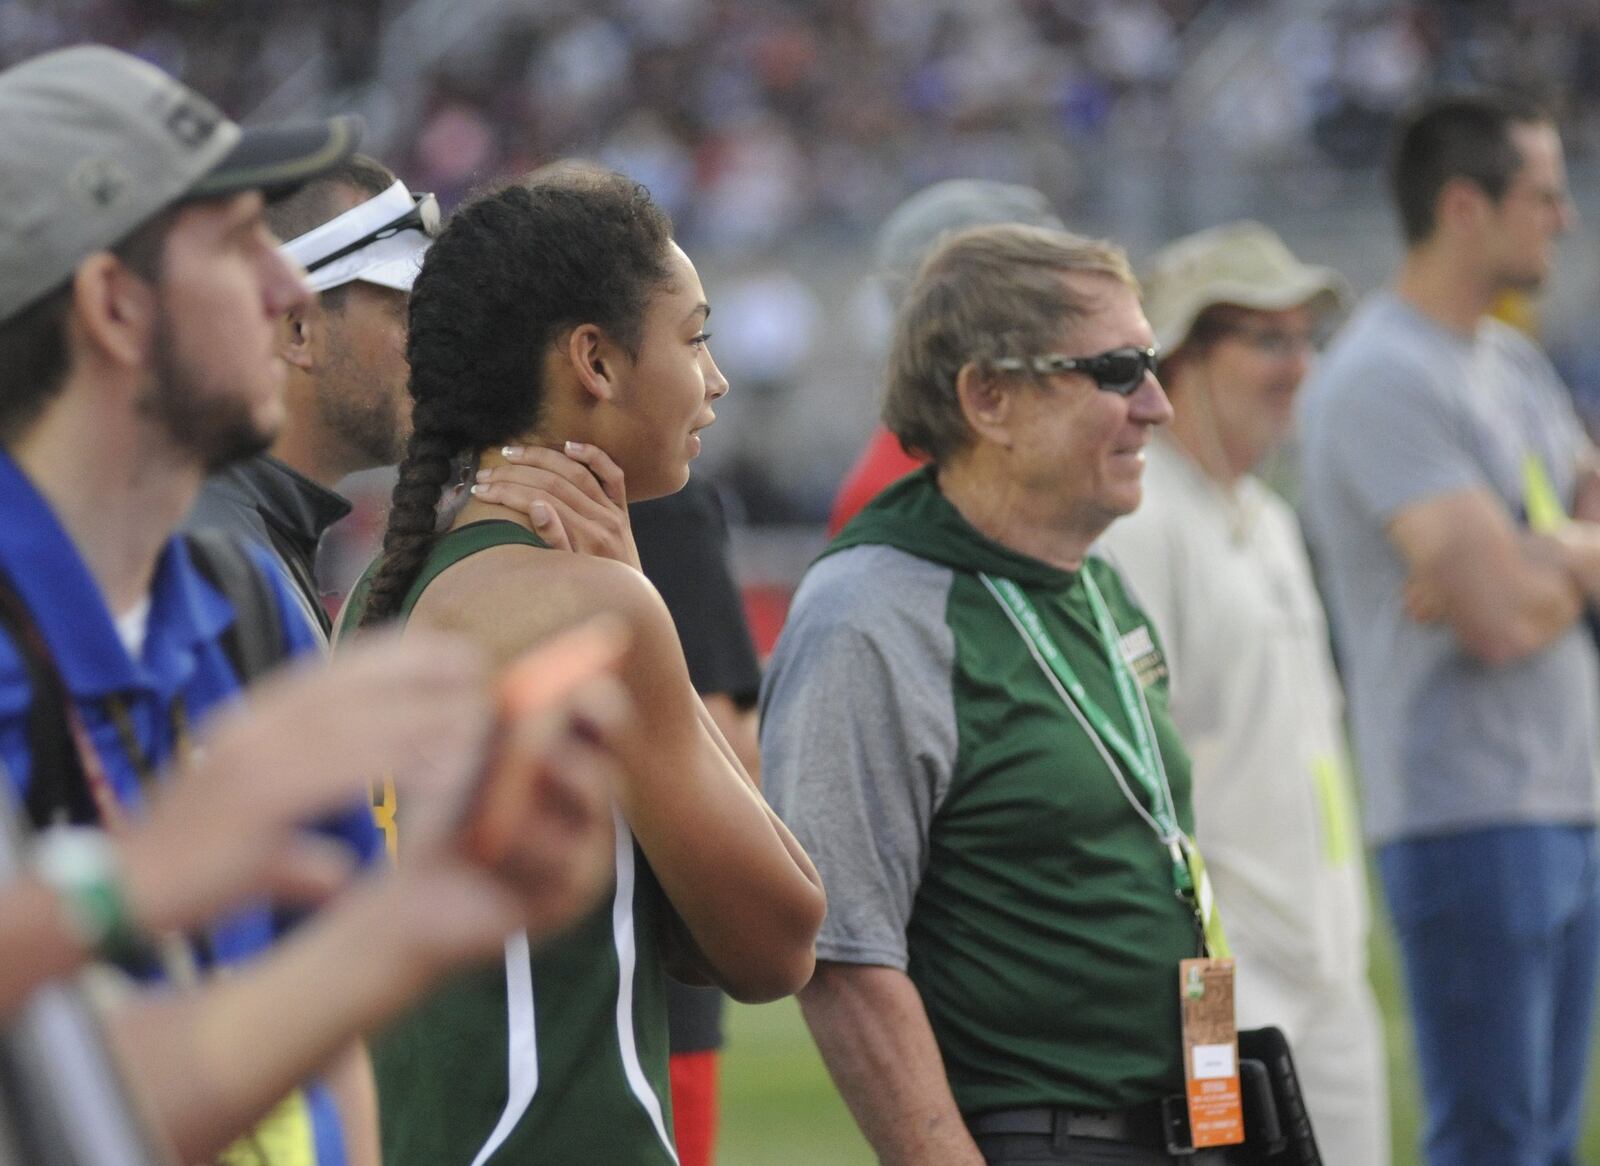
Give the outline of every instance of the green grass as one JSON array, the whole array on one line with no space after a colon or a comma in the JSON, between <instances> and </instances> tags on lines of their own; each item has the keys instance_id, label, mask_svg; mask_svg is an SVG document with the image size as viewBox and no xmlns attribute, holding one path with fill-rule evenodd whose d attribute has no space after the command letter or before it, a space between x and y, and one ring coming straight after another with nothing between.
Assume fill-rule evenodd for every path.
<instances>
[{"instance_id":1,"label":"green grass","mask_svg":"<svg viewBox=\"0 0 1600 1166\"><path fill-rule=\"evenodd\" d=\"M731 1005L728 1016L728 1047L722 1070L722 1125L719 1141L719 1166L872 1166L875 1160L832 1084L793 1000L755 1007Z\"/></svg>"},{"instance_id":2,"label":"green grass","mask_svg":"<svg viewBox=\"0 0 1600 1166\"><path fill-rule=\"evenodd\" d=\"M731 1007L729 1017L729 1046L723 1069L723 1114L719 1166L872 1166L875 1160L830 1082L793 1000L760 1007ZM1408 1166L1418 1161L1419 1100L1409 1032L1392 935L1376 908L1380 922L1373 933L1372 979L1384 1015L1388 1048L1395 1166ZM1600 1162L1600 1111L1593 1084L1583 1146L1585 1160Z\"/></svg>"}]
</instances>

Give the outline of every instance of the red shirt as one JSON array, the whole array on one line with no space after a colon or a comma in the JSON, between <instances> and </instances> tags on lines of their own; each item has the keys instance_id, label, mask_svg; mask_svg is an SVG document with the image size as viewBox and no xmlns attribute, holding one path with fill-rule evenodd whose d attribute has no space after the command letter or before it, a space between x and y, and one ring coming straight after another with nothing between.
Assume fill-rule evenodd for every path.
<instances>
[{"instance_id":1,"label":"red shirt","mask_svg":"<svg viewBox=\"0 0 1600 1166\"><path fill-rule=\"evenodd\" d=\"M828 526L830 538L838 533L874 496L902 477L926 464L926 459L906 454L896 437L885 428L879 425L844 479L836 495Z\"/></svg>"}]
</instances>

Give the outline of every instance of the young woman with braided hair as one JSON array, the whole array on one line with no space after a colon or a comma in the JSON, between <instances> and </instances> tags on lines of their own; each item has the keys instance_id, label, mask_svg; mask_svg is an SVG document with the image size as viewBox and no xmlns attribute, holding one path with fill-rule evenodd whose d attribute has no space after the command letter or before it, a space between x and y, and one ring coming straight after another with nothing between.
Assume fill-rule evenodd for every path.
<instances>
[{"instance_id":1,"label":"young woman with braided hair","mask_svg":"<svg viewBox=\"0 0 1600 1166\"><path fill-rule=\"evenodd\" d=\"M549 1162L661 1165L677 1162L670 1135L663 974L669 958L745 1000L771 999L796 991L812 974L812 944L825 907L820 881L802 849L767 807L695 696L667 609L640 573L612 559L554 551L532 531L528 513L474 497L438 531L441 499L459 464L495 464L511 444L565 450L594 470L572 487L619 505L681 489L725 382L706 348L707 306L698 276L643 187L606 171L570 167L541 173L480 197L457 212L430 250L412 292L409 343L414 432L397 481L382 556L353 597L346 626L396 620L466 632L501 660L598 611L616 612L632 631L622 673L640 715L638 736L616 746L624 777L616 792L616 888L609 902L563 938L532 951L523 935L508 939L504 965L464 978L436 996L375 1045L385 1160L391 1166ZM378 813L404 862L405 808L388 796Z\"/></svg>"}]
</instances>

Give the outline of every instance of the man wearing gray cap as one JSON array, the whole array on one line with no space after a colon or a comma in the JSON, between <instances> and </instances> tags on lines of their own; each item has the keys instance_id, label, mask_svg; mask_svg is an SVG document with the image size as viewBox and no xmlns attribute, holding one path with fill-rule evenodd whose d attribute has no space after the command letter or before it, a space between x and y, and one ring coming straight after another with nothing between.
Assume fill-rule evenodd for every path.
<instances>
[{"instance_id":1,"label":"man wearing gray cap","mask_svg":"<svg viewBox=\"0 0 1600 1166\"><path fill-rule=\"evenodd\" d=\"M926 256L943 236L970 227L1007 223L1065 229L1044 195L1033 188L975 179L951 179L932 184L907 198L884 220L875 243L877 277L892 306L897 308ZM925 459L903 450L898 440L880 422L846 475L835 497L828 526L830 536L836 535L854 515L885 487L925 463Z\"/></svg>"},{"instance_id":2,"label":"man wearing gray cap","mask_svg":"<svg viewBox=\"0 0 1600 1166\"><path fill-rule=\"evenodd\" d=\"M333 487L348 474L399 462L410 429L405 348L408 295L426 249L439 224L438 206L431 194L414 195L383 164L359 154L267 208L267 224L286 242L283 252L306 270L315 296L287 312L279 323L278 349L287 367L286 419L270 451L227 467L209 479L187 524L190 529L224 527L272 550L292 583L308 622L324 640L332 628L315 575L315 555L323 533L351 509Z\"/></svg>"},{"instance_id":3,"label":"man wearing gray cap","mask_svg":"<svg viewBox=\"0 0 1600 1166\"><path fill-rule=\"evenodd\" d=\"M542 935L575 918L599 893L613 850L601 816L614 771L601 746L584 754L569 713L603 663L599 641L539 669L552 688L497 738L494 781L515 782L525 798L511 850L487 858L456 828L462 785L477 776L438 758L480 757L492 712L480 656L447 637L408 662L352 655L337 678L285 679L276 696L251 694L257 720L234 714L240 677L225 642L241 597L197 570L175 530L208 472L266 448L282 423L283 366L275 346L278 321L307 305L306 284L269 229L264 206L349 157L358 126L345 118L297 129L242 131L199 96L149 65L111 49L79 46L0 71L0 602L0 770L33 827L24 917L43 927L56 968L110 959L161 985L114 1012L122 1061L183 1160L266 1166L334 1166L376 1159L345 1143L327 1088L305 1079L452 969L493 956L507 933L530 923ZM291 824L341 800L331 787L408 764L413 757L441 803L440 828L401 870L363 880L282 942L260 903L199 928L250 887L302 897L332 888L380 844L365 800L315 833ZM440 725L465 728L470 745L425 735L439 750L403 751L386 763L373 752L400 744L392 717L415 699L431 707L463 701ZM314 649L282 575L265 551L238 551L240 572L274 600L290 651ZM168 861L125 862L126 842L162 818L166 807ZM628 720L594 703L584 740L609 740ZM73 1125L105 1135L105 1114L85 1097ZM302 733L269 732L259 711L272 701ZM173 819L169 783L203 792ZM249 727L230 747L213 721ZM160 899L191 908L179 917L148 910ZM54 1041L65 1074L84 1066ZM98 1150L81 1161L132 1160ZM16 962L0 944L0 973ZM273 855L267 874L250 855ZM230 780L206 781L213 764Z\"/></svg>"},{"instance_id":4,"label":"man wearing gray cap","mask_svg":"<svg viewBox=\"0 0 1600 1166\"><path fill-rule=\"evenodd\" d=\"M0 483L0 583L6 615L0 622L0 757L32 822L115 825L142 805L147 781L188 748L189 729L234 695L239 680L220 642L234 609L193 567L184 544L172 537L207 473L268 446L283 421L283 369L274 349L275 323L308 295L299 271L281 255L263 216L265 205L350 155L359 125L346 118L295 128L243 131L200 97L149 65L109 49L85 45L45 55L0 73ZM266 1135L300 1145L299 1161L326 1166L344 1161L336 1113L325 1088L312 1084L296 1094ZM255 907L212 928L195 946L201 964L242 962L259 954L274 938L270 914ZM358 853L371 854L378 842L364 807L355 806L333 828ZM286 612L294 603L264 558L258 566ZM305 630L286 618L282 632L291 650L311 646Z\"/></svg>"},{"instance_id":5,"label":"man wearing gray cap","mask_svg":"<svg viewBox=\"0 0 1600 1166\"><path fill-rule=\"evenodd\" d=\"M1381 1165L1390 1160L1383 1036L1367 973L1367 912L1361 848L1347 786L1340 689L1327 646L1328 631L1295 515L1252 471L1291 429L1293 404L1316 343L1344 298L1344 282L1334 271L1301 263L1264 225L1242 222L1198 232L1159 251L1144 273L1144 307L1163 355L1159 373L1175 410L1171 427L1156 432L1146 451L1145 496L1138 510L1106 530L1099 549L1118 566L1159 628L1169 664L1171 713L1192 758L1196 826L1237 961L1237 1015L1241 1028L1279 1026L1290 1041L1318 1141L1327 1162Z\"/></svg>"}]
</instances>

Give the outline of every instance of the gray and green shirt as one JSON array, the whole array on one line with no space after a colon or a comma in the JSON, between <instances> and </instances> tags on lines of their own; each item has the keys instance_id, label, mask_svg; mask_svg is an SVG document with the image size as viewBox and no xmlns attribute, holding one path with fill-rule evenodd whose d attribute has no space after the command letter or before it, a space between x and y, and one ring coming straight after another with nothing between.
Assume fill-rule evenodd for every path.
<instances>
[{"instance_id":1,"label":"gray and green shirt","mask_svg":"<svg viewBox=\"0 0 1600 1166\"><path fill-rule=\"evenodd\" d=\"M1194 914L1175 894L1170 857L1049 682L978 573L1011 578L1024 590L1088 692L1125 734L1130 732L1079 573L1059 570L982 537L941 495L928 469L886 490L843 531L802 582L764 684L761 715L764 786L771 803L818 864L831 904L816 950L826 960L905 970L923 998L958 1107L966 1114L1037 1104L1116 1109L1182 1089L1177 991L1178 961L1199 953ZM1182 828L1192 830L1189 764L1167 712L1165 665L1158 638L1111 566L1092 555L1087 562L1121 633L1118 649L1143 684Z\"/></svg>"},{"instance_id":2,"label":"gray and green shirt","mask_svg":"<svg viewBox=\"0 0 1600 1166\"><path fill-rule=\"evenodd\" d=\"M611 896L568 932L535 948L522 932L507 938L503 963L458 976L371 1042L378 1089L383 1160L389 1166L515 1166L554 1163L605 1163L609 1166L677 1166L672 1142L664 971L660 952L666 900L621 815L616 818L615 886ZM460 527L440 537L403 604L402 617L408 616L423 591L444 569L481 550L507 544L546 545L514 522L490 521ZM393 851L404 846L406 813L389 782L374 811ZM342 619L346 634L358 624L367 591L362 579Z\"/></svg>"}]
</instances>

